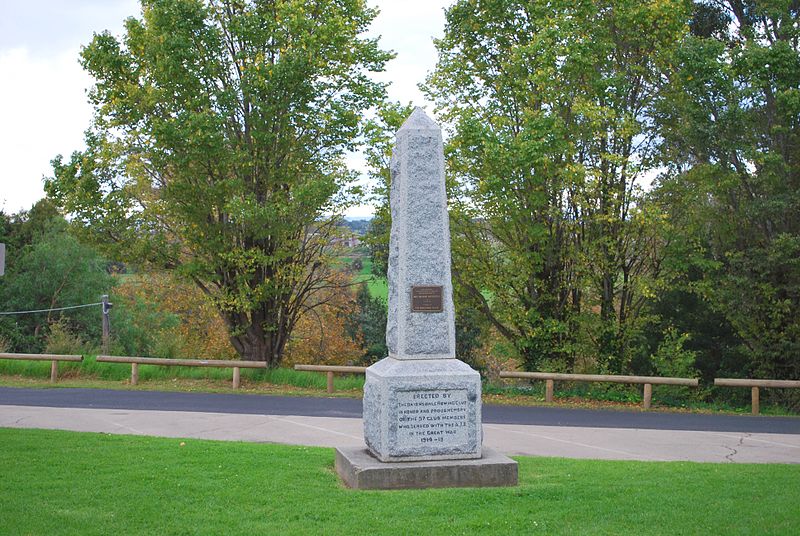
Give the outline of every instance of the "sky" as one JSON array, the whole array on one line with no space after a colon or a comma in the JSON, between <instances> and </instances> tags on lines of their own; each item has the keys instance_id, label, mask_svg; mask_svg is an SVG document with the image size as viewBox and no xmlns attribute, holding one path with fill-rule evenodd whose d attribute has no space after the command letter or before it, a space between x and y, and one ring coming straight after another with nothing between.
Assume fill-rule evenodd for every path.
<instances>
[{"instance_id":1,"label":"sky","mask_svg":"<svg viewBox=\"0 0 800 536\"><path fill-rule=\"evenodd\" d=\"M121 34L125 18L140 15L138 0L0 0L0 210L11 213L27 210L44 195L42 178L52 175L50 161L60 153L67 159L72 152L84 148L83 135L90 123L92 111L85 93L93 81L83 71L78 62L80 48L91 41L93 33L108 30L117 36ZM432 39L442 35L444 24L444 9L452 0L368 0L369 4L381 10L368 35L381 37L382 48L395 51L398 55L376 79L389 83L388 96L392 100L433 108L416 87L435 66L436 54ZM373 212L370 206L361 206L351 210L348 215L354 217L367 217ZM347 163L363 172L363 159L354 154Z\"/></svg>"}]
</instances>

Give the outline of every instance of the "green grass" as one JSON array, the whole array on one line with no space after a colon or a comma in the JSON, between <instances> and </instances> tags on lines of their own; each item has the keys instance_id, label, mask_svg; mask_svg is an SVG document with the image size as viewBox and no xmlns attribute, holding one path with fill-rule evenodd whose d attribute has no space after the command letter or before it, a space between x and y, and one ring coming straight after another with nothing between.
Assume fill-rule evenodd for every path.
<instances>
[{"instance_id":1,"label":"green grass","mask_svg":"<svg viewBox=\"0 0 800 536\"><path fill-rule=\"evenodd\" d=\"M380 298L386 302L388 299L388 283L386 278L375 276L372 272L372 260L369 256L362 259L363 265L361 271L356 275L355 280L358 282L366 282L371 296L374 298Z\"/></svg>"},{"instance_id":2,"label":"green grass","mask_svg":"<svg viewBox=\"0 0 800 536\"><path fill-rule=\"evenodd\" d=\"M379 298L386 302L388 301L388 281L384 278L378 278L372 275L372 278L367 281L368 288L370 293L370 296L374 298Z\"/></svg>"},{"instance_id":3,"label":"green grass","mask_svg":"<svg viewBox=\"0 0 800 536\"><path fill-rule=\"evenodd\" d=\"M520 486L511 488L418 490L406 491L355 491L342 488L333 471L333 451L328 449L245 443L171 439L35 430L0 429L0 467L6 468L0 481L0 534L408 534L791 534L800 526L800 466L594 461L520 457Z\"/></svg>"},{"instance_id":4,"label":"green grass","mask_svg":"<svg viewBox=\"0 0 800 536\"><path fill-rule=\"evenodd\" d=\"M61 362L59 366L59 382L49 385L50 361L0 360L0 385L36 387L128 388L178 391L234 392L231 387L232 369L197 367L174 367L139 365L139 387L129 387L130 364L97 363L93 356L86 356L82 363ZM289 367L269 370L241 369L243 392L250 392L301 396L328 395L326 391L326 376L322 373L295 371ZM641 407L641 387L610 384L595 384L556 382L556 405L568 407L601 407L637 409ZM681 391L683 387L657 386L654 390L653 409L750 414L749 390L742 390L743 397L738 403L722 400L708 402L697 399ZM544 404L544 382L520 383L513 385L495 385L485 381L482 388L485 401L493 404L540 405ZM334 376L335 396L360 397L365 380L363 375L338 375ZM762 394L761 414L778 416L797 415L797 411L771 403Z\"/></svg>"},{"instance_id":5,"label":"green grass","mask_svg":"<svg viewBox=\"0 0 800 536\"><path fill-rule=\"evenodd\" d=\"M278 368L270 370L250 369L241 369L240 373L243 381L321 390L326 389L326 375L319 373L298 371L288 368ZM64 379L78 378L111 381L124 381L129 379L131 368L129 364L97 363L94 356L85 356L83 362L78 363L68 362L59 362L59 378ZM232 368L192 367L173 367L149 365L139 365L139 381L145 383L149 381L174 379L230 381L232 377ZM34 378L50 378L50 361L0 360L0 375ZM335 389L347 391L363 389L364 376L336 375L334 379Z\"/></svg>"},{"instance_id":6,"label":"green grass","mask_svg":"<svg viewBox=\"0 0 800 536\"><path fill-rule=\"evenodd\" d=\"M712 388L718 391L717 396L701 398L702 393L681 386L655 385L653 391L652 410L687 411L706 413L722 413L751 414L750 389L743 389L738 393L722 388ZM602 407L630 409L642 409L643 386L607 383L567 382L556 382L554 392L555 406ZM517 405L543 405L545 397L545 385L543 381L521 382L499 385L484 382L482 388L484 399L496 403L507 403ZM763 388L760 415L777 416L798 416L798 410L769 402L766 398L768 390Z\"/></svg>"}]
</instances>

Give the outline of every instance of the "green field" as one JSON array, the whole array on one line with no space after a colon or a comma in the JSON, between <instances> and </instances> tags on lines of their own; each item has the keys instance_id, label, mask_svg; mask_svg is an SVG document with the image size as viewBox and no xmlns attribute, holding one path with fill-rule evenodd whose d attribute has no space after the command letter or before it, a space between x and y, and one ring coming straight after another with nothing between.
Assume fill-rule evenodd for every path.
<instances>
[{"instance_id":1,"label":"green field","mask_svg":"<svg viewBox=\"0 0 800 536\"><path fill-rule=\"evenodd\" d=\"M170 439L36 430L0 429L0 468L0 534L503 534L791 534L800 526L800 466L595 461L520 457L520 486L512 488L393 491L353 491L341 487L333 470L333 450L327 449L244 443Z\"/></svg>"},{"instance_id":2,"label":"green field","mask_svg":"<svg viewBox=\"0 0 800 536\"><path fill-rule=\"evenodd\" d=\"M361 282L366 282L369 289L370 295L374 298L380 298L386 302L388 299L388 283L385 278L376 276L371 272L372 268L372 260L369 256L362 259L363 265L361 271L356 276L356 281Z\"/></svg>"}]
</instances>

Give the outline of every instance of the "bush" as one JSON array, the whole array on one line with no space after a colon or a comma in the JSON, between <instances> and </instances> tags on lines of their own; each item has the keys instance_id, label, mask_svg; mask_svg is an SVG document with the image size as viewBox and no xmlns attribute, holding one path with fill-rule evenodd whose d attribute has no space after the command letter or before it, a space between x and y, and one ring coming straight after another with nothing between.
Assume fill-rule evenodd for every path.
<instances>
[{"instance_id":1,"label":"bush","mask_svg":"<svg viewBox=\"0 0 800 536\"><path fill-rule=\"evenodd\" d=\"M66 320L62 319L50 325L44 348L44 353L61 355L74 354L80 355L97 353L97 349L93 347L79 336L73 332Z\"/></svg>"}]
</instances>

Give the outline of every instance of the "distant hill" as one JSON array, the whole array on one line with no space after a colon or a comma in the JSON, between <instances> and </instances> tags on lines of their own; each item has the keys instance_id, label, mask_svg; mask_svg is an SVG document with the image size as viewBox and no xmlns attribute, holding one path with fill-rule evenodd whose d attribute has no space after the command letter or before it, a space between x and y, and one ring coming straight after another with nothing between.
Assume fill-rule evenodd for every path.
<instances>
[{"instance_id":1,"label":"distant hill","mask_svg":"<svg viewBox=\"0 0 800 536\"><path fill-rule=\"evenodd\" d=\"M367 219L361 218L355 219L345 218L342 223L342 225L347 227L355 234L359 236L363 236L368 230L372 220L372 218Z\"/></svg>"}]
</instances>

